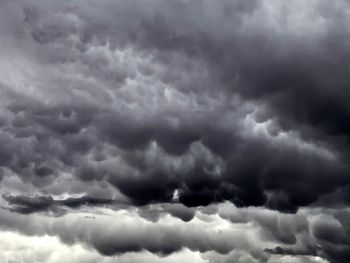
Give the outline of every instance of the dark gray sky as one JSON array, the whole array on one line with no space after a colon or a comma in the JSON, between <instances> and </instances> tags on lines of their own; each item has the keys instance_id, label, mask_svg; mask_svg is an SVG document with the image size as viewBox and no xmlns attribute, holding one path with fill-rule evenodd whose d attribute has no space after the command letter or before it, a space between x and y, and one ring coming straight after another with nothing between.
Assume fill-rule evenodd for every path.
<instances>
[{"instance_id":1,"label":"dark gray sky","mask_svg":"<svg viewBox=\"0 0 350 263\"><path fill-rule=\"evenodd\" d=\"M0 262L97 263L157 262L230 263L346 263L350 257L350 80L350 4L344 0L291 0L287 1L273 0L69 0L0 0Z\"/></svg>"}]
</instances>

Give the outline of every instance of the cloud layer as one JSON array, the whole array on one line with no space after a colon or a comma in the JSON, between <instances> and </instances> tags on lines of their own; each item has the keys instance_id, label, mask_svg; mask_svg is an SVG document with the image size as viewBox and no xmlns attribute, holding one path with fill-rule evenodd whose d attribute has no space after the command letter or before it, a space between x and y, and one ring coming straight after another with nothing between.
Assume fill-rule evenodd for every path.
<instances>
[{"instance_id":1,"label":"cloud layer","mask_svg":"<svg viewBox=\"0 0 350 263\"><path fill-rule=\"evenodd\" d=\"M349 4L341 0L330 3L324 0L261 1L225 0L219 2L190 0L44 1L0 0L0 158L1 230L18 239L18 245L38 236L49 239L65 253L70 248L89 257L91 262L135 262L139 261L166 262L186 261L205 262L346 262L350 252L348 215L350 174L349 159L350 117L348 80L349 32L347 25L350 21ZM32 254L21 255L28 262L37 260L38 246ZM41 262L56 262L53 256ZM15 254L18 247L5 250Z\"/></svg>"}]
</instances>

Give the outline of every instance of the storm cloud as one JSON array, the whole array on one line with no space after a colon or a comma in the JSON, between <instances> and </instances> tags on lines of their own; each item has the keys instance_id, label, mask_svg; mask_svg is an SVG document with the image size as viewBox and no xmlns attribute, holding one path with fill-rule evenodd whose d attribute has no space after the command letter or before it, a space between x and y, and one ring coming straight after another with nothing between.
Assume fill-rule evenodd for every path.
<instances>
[{"instance_id":1,"label":"storm cloud","mask_svg":"<svg viewBox=\"0 0 350 263\"><path fill-rule=\"evenodd\" d=\"M349 2L341 0L331 2L324 0L301 1L185 0L163 1L159 0L49 1L0 0L0 195L0 229L8 238L15 237L19 244L10 249L4 242L2 250L22 258L16 251L30 239L49 240L65 253L70 249L86 256L85 262L112 262L114 258L121 262L174 262L178 261L211 262L318 262L343 263L350 257L349 211L350 157L349 56L350 23ZM35 246L33 254L26 254L26 262L36 262L40 248ZM57 262L50 246L43 262ZM0 260L8 260L0 253Z\"/></svg>"}]
</instances>

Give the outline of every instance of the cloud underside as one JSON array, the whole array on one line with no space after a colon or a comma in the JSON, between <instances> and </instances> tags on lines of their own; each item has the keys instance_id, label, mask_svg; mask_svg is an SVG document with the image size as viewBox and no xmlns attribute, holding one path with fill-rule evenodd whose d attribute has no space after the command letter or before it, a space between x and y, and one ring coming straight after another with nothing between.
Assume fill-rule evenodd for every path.
<instances>
[{"instance_id":1,"label":"cloud underside","mask_svg":"<svg viewBox=\"0 0 350 263\"><path fill-rule=\"evenodd\" d=\"M4 242L1 257L27 257L25 262L56 262L62 256L52 247L60 247L63 256L69 249L76 252L76 262L174 262L183 261L206 262L320 262L341 263L350 257L350 238L348 218L350 172L349 161L350 116L349 97L349 4L345 1L260 1L224 0L219 2L188 0L46 1L0 0L0 171L1 193L0 229L8 239L15 238L17 243L13 246ZM47 239L48 245L43 253L38 252L40 243ZM33 252L19 252L22 246ZM85 255L87 260L79 261L79 255Z\"/></svg>"},{"instance_id":2,"label":"cloud underside","mask_svg":"<svg viewBox=\"0 0 350 263\"><path fill-rule=\"evenodd\" d=\"M136 208L127 206L112 209L104 207L86 207L78 211L72 210L64 215L56 216L47 213L19 214L6 210L1 210L1 227L4 238L0 257L17 257L29 262L35 262L36 258L43 257L42 262L56 262L60 256L72 251L74 262L86 262L81 260L115 262L120 260L142 262L175 262L181 258L186 261L203 262L230 262L234 259L238 262L279 262L284 259L288 262L344 262L349 255L347 250L348 234L347 224L350 214L348 209L335 210L301 209L295 214L286 214L262 208L237 208L227 202L219 205L214 205L198 208L192 216L191 220L185 220L183 216L188 208L175 204L161 204ZM78 255L83 255L80 260Z\"/></svg>"}]
</instances>

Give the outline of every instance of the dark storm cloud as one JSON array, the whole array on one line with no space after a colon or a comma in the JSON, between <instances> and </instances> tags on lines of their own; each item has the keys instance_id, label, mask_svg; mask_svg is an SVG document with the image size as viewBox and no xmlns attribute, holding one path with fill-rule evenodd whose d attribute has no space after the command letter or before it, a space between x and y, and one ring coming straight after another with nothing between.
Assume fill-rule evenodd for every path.
<instances>
[{"instance_id":1,"label":"dark storm cloud","mask_svg":"<svg viewBox=\"0 0 350 263\"><path fill-rule=\"evenodd\" d=\"M347 224L339 218L337 224L314 225L312 229L297 213L298 209L312 205L318 208L347 206L349 202L348 189L350 182L349 151L350 117L348 81L349 31L346 26L350 21L347 1L312 1L305 3L295 0L290 2L225 0L218 3L207 0L146 1L51 1L0 1L0 103L0 177L18 192L21 188L14 180L33 187L31 191L40 193L39 197L27 197L27 193L4 196L13 211L24 213L52 210L58 207L78 208L83 205L98 206L111 203L109 196L115 195L138 207L138 215L156 224L165 213L192 223L198 207L229 201L239 207L264 207L286 213L280 223L268 215L251 217L243 213L234 218L224 215L232 221L257 221L266 235L284 244L265 250L273 254L294 255L315 254L319 247L315 244L294 248L284 247L297 243L298 235L307 236L311 230L318 241L323 240L321 256L341 262L347 256L348 238ZM104 254L145 249L153 252L167 254L184 247L180 241L170 240L160 249L136 243L123 244L131 249L113 247L111 238L95 245ZM84 187L88 185L93 193L111 187L103 197L90 197ZM53 196L67 193L85 195L81 198L58 200ZM184 245L201 251L208 249L191 244ZM163 207L160 211L151 207L160 203ZM332 235L337 229L342 231L343 235Z\"/></svg>"},{"instance_id":2,"label":"dark storm cloud","mask_svg":"<svg viewBox=\"0 0 350 263\"><path fill-rule=\"evenodd\" d=\"M334 191L342 185L349 183L346 148L340 143L347 129L339 121L346 123L346 118L338 114L344 89L335 82L332 96L326 95L330 88L319 65L337 72L339 82L346 74L330 65L330 54L320 57L321 52L331 52L326 43L336 33L329 31L337 23L328 12L324 14L324 3L311 4L327 21L323 34L308 35L307 29L299 33L311 47L303 46L295 33L283 23L279 27L291 31L276 38L276 29L258 24L268 10L267 3L226 1L217 5L206 1L168 4L151 1L148 7L141 3L128 4L120 1L99 6L93 14L89 6L78 3L71 5L60 4L39 6L27 4L22 8L22 29L30 48L43 50L38 61L56 67L58 63L100 82L100 93L93 84L66 74L55 78L51 88L42 88L43 96L57 96L61 99L44 104L31 98L19 100L17 95L6 105L13 118L9 126L4 126L4 131L24 138L33 137L42 142L39 147L34 141L18 158L13 159L13 154L17 154L10 144L8 153L4 152L4 164L17 173L21 172L39 183L39 177L50 183L58 172L73 172L82 180L107 180L137 204L170 201L175 190L179 188L179 200L189 207L229 200L240 206L265 206L287 212L295 212L298 208L317 201L321 195ZM146 158L134 153L148 147L153 141L171 156L182 156L190 151L191 144L198 142L223 160L222 170L216 173L200 160L187 169L170 170L157 162L147 163ZM137 74L152 78L154 83L140 83L158 89L157 85L169 85L179 92L195 101L200 110L172 105L153 105L145 90L143 95L122 93L123 86L128 86L128 80L140 81ZM243 119L257 110L251 118L258 123L273 119L270 138L249 137L244 130L255 127L241 127ZM103 162L107 154L103 153L105 143L121 148L123 161L129 167L126 172L120 171L121 167L109 168ZM124 40L138 53L130 53L130 60L137 56L146 62L128 62L116 56L115 49L125 50ZM220 94L233 98L237 96L242 101L233 103L230 99L219 100L220 105L212 107L210 99L215 89ZM275 141L286 131L291 140L299 139L295 146L283 145ZM81 165L82 159L93 151L97 165ZM72 97L66 100L60 86L72 82L72 90L66 90ZM120 106L112 107L111 91L118 95ZM247 100L257 107L233 112L241 105L246 105ZM291 17L298 6L294 1L286 10ZM308 152L299 148L304 144L314 145L316 150ZM138 103L141 109L130 110L122 104ZM325 158L317 152L326 149L333 158ZM321 128L325 125L340 131L334 133ZM161 73L156 72L154 65L164 67ZM194 73L191 80L183 68ZM225 125L225 113L232 123ZM259 25L266 33L257 34ZM152 59L148 58L142 52L152 53ZM335 105L329 108L326 104L326 99ZM340 59L344 55L337 52L333 55ZM280 14L272 14L271 19L278 19ZM134 23L127 23L133 17L137 18ZM196 67L202 68L202 73L196 72ZM86 97L78 96L76 92L86 94ZM113 13L121 15L112 20ZM201 15L192 15L202 9ZM335 7L334 13L342 11ZM148 114L141 113L142 107ZM30 162L36 165L27 167Z\"/></svg>"}]
</instances>

